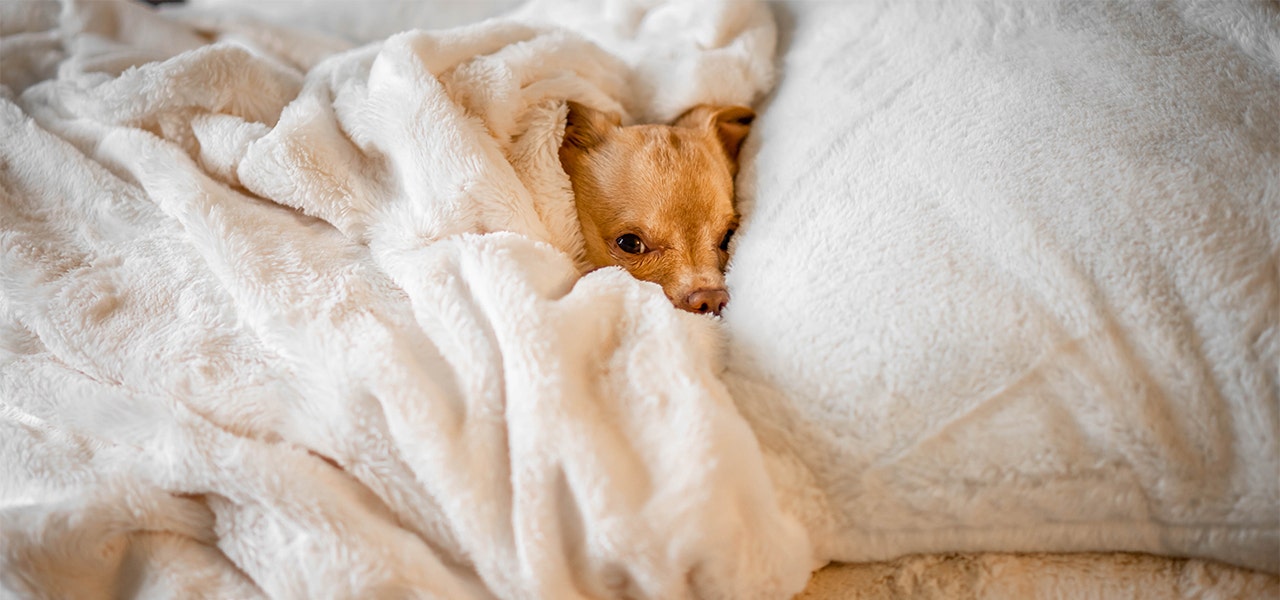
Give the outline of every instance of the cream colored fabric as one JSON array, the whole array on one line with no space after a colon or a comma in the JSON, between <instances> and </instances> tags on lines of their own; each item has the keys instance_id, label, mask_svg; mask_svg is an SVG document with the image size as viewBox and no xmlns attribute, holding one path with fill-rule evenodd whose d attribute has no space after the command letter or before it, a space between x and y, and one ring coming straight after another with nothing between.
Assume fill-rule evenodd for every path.
<instances>
[{"instance_id":1,"label":"cream colored fabric","mask_svg":"<svg viewBox=\"0 0 1280 600\"><path fill-rule=\"evenodd\" d=\"M815 560L877 561L922 552L1125 550L1208 557L1280 571L1278 253L1280 38L1271 6L1244 2L833 2L755 3L551 2L533 4L503 22L370 38L248 22L208 1L168 20L122 2L0 3L0 183L0 583L21 595L216 596L784 597L801 588ZM750 102L772 82L773 16L782 24L781 77L748 142L727 312L721 323L675 312L656 289L614 271L580 276L569 189L555 161L561 98L576 98L639 120L667 118L695 101ZM1030 590L1076 598L1139 591L1273 592L1274 580L1205 562L1112 555L1022 556L921 557L821 571L811 589L838 572L857 592L902 597ZM389 9L383 22L330 22L389 33L415 25ZM271 5L279 18L317 9L300 1Z\"/></svg>"},{"instance_id":2,"label":"cream colored fabric","mask_svg":"<svg viewBox=\"0 0 1280 600\"><path fill-rule=\"evenodd\" d=\"M1280 14L1273 2L917 2L798 2L779 6L783 77L752 132L739 184L747 200L727 279L732 299L724 316L730 355L725 382L761 440L788 507L808 524L819 557L850 562L887 560L907 554L962 551L1127 551L1205 557L1280 573Z\"/></svg>"},{"instance_id":3,"label":"cream colored fabric","mask_svg":"<svg viewBox=\"0 0 1280 600\"><path fill-rule=\"evenodd\" d=\"M39 3L1 3L0 80L0 531L0 594L7 597L570 598L786 597L801 589L814 562L804 528L779 507L753 435L717 378L721 351L713 320L675 310L659 289L612 268L582 275L575 260L582 247L567 179L557 160L567 98L628 114L664 108L630 99L655 94L672 103L696 104L715 81L662 93L660 70L632 79L630 62L667 65L673 78L705 61L736 66L714 87L745 103L770 84L774 24L761 5L731 1L709 15L688 4L646 4L580 21L603 44L625 39L629 47L607 50L577 33L538 24L556 8L446 31L408 31L360 48L334 38L214 16L160 18L139 3L89 1L51 10Z\"/></svg>"}]
</instances>

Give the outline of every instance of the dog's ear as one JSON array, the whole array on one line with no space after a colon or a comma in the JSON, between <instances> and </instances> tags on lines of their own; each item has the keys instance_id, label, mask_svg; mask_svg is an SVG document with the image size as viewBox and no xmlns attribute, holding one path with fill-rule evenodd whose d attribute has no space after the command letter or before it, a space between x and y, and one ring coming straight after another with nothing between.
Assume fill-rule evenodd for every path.
<instances>
[{"instance_id":1,"label":"dog's ear","mask_svg":"<svg viewBox=\"0 0 1280 600\"><path fill-rule=\"evenodd\" d=\"M755 114L750 108L742 106L721 106L699 105L690 109L677 118L673 125L692 128L705 127L714 131L731 163L736 167L740 148L751 127Z\"/></svg>"},{"instance_id":2,"label":"dog's ear","mask_svg":"<svg viewBox=\"0 0 1280 600\"><path fill-rule=\"evenodd\" d=\"M587 149L599 144L610 130L619 126L621 121L619 115L596 110L585 105L572 101L567 101L568 113L565 131L564 144L583 149Z\"/></svg>"}]
</instances>

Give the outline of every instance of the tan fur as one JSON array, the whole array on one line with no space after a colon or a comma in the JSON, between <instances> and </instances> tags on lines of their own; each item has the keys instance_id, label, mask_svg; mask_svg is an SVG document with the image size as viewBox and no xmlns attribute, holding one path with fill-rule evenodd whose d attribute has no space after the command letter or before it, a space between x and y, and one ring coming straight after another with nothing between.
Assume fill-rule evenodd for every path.
<instances>
[{"instance_id":1,"label":"tan fur","mask_svg":"<svg viewBox=\"0 0 1280 600\"><path fill-rule=\"evenodd\" d=\"M733 187L739 149L755 115L749 108L701 106L691 109L670 125L619 126L618 117L570 101L565 141L560 150L560 159L571 180L589 261L598 267L620 265L637 278L658 283L675 306L695 312L718 312L728 298L722 273L729 255L720 245L737 225ZM616 241L627 233L640 237L648 251L638 254L626 253Z\"/></svg>"}]
</instances>

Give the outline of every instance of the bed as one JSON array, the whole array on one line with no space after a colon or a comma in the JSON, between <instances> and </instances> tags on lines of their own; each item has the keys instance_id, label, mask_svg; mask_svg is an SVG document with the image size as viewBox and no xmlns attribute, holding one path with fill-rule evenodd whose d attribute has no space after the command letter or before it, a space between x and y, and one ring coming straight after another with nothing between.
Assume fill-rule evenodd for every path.
<instances>
[{"instance_id":1,"label":"bed","mask_svg":"<svg viewBox=\"0 0 1280 600\"><path fill-rule=\"evenodd\" d=\"M670 2L642 0L459 3L197 0L160 9L119 0L0 4L0 588L9 597L860 598L1191 597L1280 597L1280 9L1268 2ZM627 122L665 122L696 103L750 103L758 112L738 178L739 227L726 275L732 300L720 319L675 311L658 288L615 269L586 270L568 181L557 161L567 98L620 113Z\"/></svg>"}]
</instances>

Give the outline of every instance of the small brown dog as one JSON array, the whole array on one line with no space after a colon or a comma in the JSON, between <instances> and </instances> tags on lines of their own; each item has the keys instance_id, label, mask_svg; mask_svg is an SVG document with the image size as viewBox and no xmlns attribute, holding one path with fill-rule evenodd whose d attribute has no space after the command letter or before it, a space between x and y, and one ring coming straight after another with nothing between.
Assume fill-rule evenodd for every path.
<instances>
[{"instance_id":1,"label":"small brown dog","mask_svg":"<svg viewBox=\"0 0 1280 600\"><path fill-rule=\"evenodd\" d=\"M641 125L622 127L618 115L602 112L571 101L560 160L571 180L588 260L598 267L619 265L639 279L658 283L675 306L696 313L719 313L729 299L723 280L729 241L738 223L734 203L734 181L738 168L738 152L755 116L751 109L739 106L695 106L670 125Z\"/></svg>"}]
</instances>

